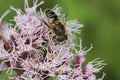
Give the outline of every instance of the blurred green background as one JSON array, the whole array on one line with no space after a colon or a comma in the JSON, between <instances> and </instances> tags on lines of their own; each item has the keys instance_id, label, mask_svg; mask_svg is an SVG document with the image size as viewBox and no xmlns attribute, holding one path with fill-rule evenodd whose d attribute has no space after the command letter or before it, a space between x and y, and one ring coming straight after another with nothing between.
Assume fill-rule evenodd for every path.
<instances>
[{"instance_id":1,"label":"blurred green background","mask_svg":"<svg viewBox=\"0 0 120 80\"><path fill-rule=\"evenodd\" d=\"M51 8L58 4L64 8L68 14L68 20L75 19L77 19L80 23L84 24L84 27L80 29L82 29L81 35L80 35L83 41L83 46L85 46L89 48L92 42L94 48L86 55L87 59L87 61L89 61L99 57L101 60L105 60L105 64L106 62L107 64L102 71L103 71L107 74L104 79L105 80L120 80L120 61L119 63L120 57L120 0L45 0L45 4L41 7L44 9L47 8ZM24 8L24 0L0 0L0 17L4 11L5 12L11 5L12 5L17 8ZM8 21L8 19L12 19L15 14L16 13L12 12L2 21ZM6 80L4 76L5 74L4 72L1 76L0 74L0 80ZM32 2L32 0L28 0L30 1L31 4ZM102 72L99 74L102 75Z\"/></svg>"}]
</instances>

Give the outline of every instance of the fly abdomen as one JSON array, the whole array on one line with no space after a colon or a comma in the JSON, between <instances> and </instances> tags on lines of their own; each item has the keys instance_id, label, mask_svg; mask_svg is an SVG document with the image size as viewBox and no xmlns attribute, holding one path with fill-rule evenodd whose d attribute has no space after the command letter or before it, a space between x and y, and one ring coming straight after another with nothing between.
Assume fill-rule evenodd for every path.
<instances>
[{"instance_id":1,"label":"fly abdomen","mask_svg":"<svg viewBox=\"0 0 120 80\"><path fill-rule=\"evenodd\" d=\"M48 19L50 23L55 23L53 22L58 21L58 16L55 14L56 13L51 10L47 9L45 12L46 16Z\"/></svg>"}]
</instances>

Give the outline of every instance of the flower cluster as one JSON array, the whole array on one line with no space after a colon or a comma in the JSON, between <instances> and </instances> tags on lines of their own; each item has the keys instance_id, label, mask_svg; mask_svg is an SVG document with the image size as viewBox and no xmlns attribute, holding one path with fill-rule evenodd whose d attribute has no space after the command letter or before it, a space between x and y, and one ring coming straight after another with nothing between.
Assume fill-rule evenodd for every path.
<instances>
[{"instance_id":1,"label":"flower cluster","mask_svg":"<svg viewBox=\"0 0 120 80\"><path fill-rule=\"evenodd\" d=\"M85 61L85 57L84 57L87 52L91 50L92 46L90 49L86 50L82 49L82 43L80 39L80 44L78 45L74 42L75 38L75 37L74 33L79 34L80 34L80 29L83 25L78 23L78 21L76 20L65 21L66 33L68 37L68 38L65 43L61 44L57 44L52 40L52 36L50 34L50 30L47 24L45 23L47 20L44 15L44 13L41 8L37 12L37 7L44 3L43 1L39 2L37 1L39 0L33 1L33 6L31 7L30 8L27 0L25 0L25 9L24 13L21 9L17 9L11 6L10 9L16 12L17 15L14 18L15 24L9 23L2 23L2 19L11 11L7 10L0 19L0 60L2 61L0 67L0 72L4 71L2 70L7 70L7 72L9 79L16 80L49 80L49 78L52 78L56 80L102 80L105 74L104 73L102 78L96 78L96 74L103 68L105 64L97 59L94 60L90 62L85 66L82 66ZM65 15L61 13L62 8L57 5L52 9L60 18L64 20ZM76 49L75 46L79 46L79 50ZM11 75L15 75L14 77Z\"/></svg>"}]
</instances>

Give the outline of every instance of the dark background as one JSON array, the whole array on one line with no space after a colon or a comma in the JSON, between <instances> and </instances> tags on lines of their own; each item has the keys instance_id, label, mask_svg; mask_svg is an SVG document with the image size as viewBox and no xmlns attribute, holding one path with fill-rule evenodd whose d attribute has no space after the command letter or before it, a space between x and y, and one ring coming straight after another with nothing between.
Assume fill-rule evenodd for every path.
<instances>
[{"instance_id":1,"label":"dark background","mask_svg":"<svg viewBox=\"0 0 120 80\"><path fill-rule=\"evenodd\" d=\"M106 65L100 74L101 76L103 71L104 72L107 74L104 79L105 80L120 80L120 61L119 63L120 57L120 0L45 0L45 4L42 5L44 6L40 6L44 9L48 8L52 8L57 4L58 4L63 7L63 9L68 15L68 20L75 19L77 19L80 23L84 24L84 27L80 29L82 30L82 31L80 36L83 41L83 45L85 48L85 46L89 48L92 42L94 48L86 55L87 61L90 61L94 59L99 57L101 60L105 60L105 63L107 63L107 67ZM24 8L24 1L22 0L0 0L0 15L1 17L2 13L6 11L11 5L17 8ZM15 14L14 12L11 12L7 17L2 20L5 21L10 21L7 19L12 19ZM0 74L0 80L6 80L5 77L5 72L3 72L1 76ZM32 3L32 0L29 0L30 4Z\"/></svg>"}]
</instances>

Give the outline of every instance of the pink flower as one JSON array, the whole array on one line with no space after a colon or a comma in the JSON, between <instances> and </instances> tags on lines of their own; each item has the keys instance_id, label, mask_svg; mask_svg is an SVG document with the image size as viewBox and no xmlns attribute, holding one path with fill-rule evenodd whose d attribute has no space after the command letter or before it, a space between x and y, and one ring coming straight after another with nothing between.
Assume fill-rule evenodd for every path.
<instances>
[{"instance_id":1,"label":"pink flower","mask_svg":"<svg viewBox=\"0 0 120 80\"><path fill-rule=\"evenodd\" d=\"M2 60L2 62L0 68L0 72L4 71L2 70L7 70L7 72L9 79L16 80L48 80L49 78L53 78L56 80L103 80L104 75L104 73L102 78L97 78L96 75L103 68L105 64L101 61L96 60L96 59L90 62L85 66L81 66L84 64L85 60L85 56L87 52L91 50L92 47L85 51L82 47L82 43L80 39L80 45L77 45L74 41L76 37L74 33L79 34L80 34L80 28L84 25L80 24L77 20L64 21L65 19L65 14L61 13L62 8L57 5L52 9L60 18L62 20L65 22L66 32L66 36L67 34L68 38L64 43L56 42L53 39L53 35L50 34L50 29L46 23L48 23L47 19L45 17L44 13L41 8L37 12L37 7L42 5L44 3L43 1L39 3L38 4L38 0L34 1L33 2L33 6L31 7L30 8L27 0L25 0L25 8L24 13L21 9L17 9L11 6L10 9L16 12L16 16L14 18L15 24L9 23L2 23L2 19L9 13L9 10L5 12L1 18L0 19L0 60ZM80 49L81 50L76 50L75 46L79 47ZM10 76L14 74L16 76ZM16 72L16 74L14 73L12 72Z\"/></svg>"}]
</instances>

